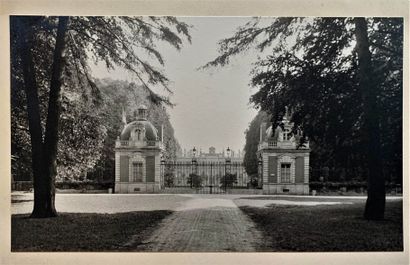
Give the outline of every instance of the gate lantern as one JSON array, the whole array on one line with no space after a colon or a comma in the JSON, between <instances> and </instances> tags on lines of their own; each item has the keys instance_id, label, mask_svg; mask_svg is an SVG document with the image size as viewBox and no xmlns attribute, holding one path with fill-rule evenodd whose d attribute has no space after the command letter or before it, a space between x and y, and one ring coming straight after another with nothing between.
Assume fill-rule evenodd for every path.
<instances>
[{"instance_id":1,"label":"gate lantern","mask_svg":"<svg viewBox=\"0 0 410 265\"><path fill-rule=\"evenodd\" d=\"M161 153L161 173L160 171L161 177L161 188L164 188L165 186L165 159L163 153Z\"/></svg>"},{"instance_id":2,"label":"gate lantern","mask_svg":"<svg viewBox=\"0 0 410 265\"><path fill-rule=\"evenodd\" d=\"M260 188L262 187L262 182L263 168L262 155L260 154L258 158L258 170L257 183L257 187Z\"/></svg>"},{"instance_id":3,"label":"gate lantern","mask_svg":"<svg viewBox=\"0 0 410 265\"><path fill-rule=\"evenodd\" d=\"M231 172L231 151L229 147L228 147L226 151L227 153L225 168L225 172L224 181L225 193L227 190L227 180L228 176Z\"/></svg>"},{"instance_id":4,"label":"gate lantern","mask_svg":"<svg viewBox=\"0 0 410 265\"><path fill-rule=\"evenodd\" d=\"M194 147L192 151L193 156L192 159L192 174L197 175L197 165L196 152L196 148ZM190 186L192 189L193 185L194 176L191 176Z\"/></svg>"}]
</instances>

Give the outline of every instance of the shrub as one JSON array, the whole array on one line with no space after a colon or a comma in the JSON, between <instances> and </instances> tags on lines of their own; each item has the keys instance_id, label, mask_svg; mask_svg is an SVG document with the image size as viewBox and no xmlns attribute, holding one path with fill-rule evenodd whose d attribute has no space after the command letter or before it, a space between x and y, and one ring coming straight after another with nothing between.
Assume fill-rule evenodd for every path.
<instances>
[{"instance_id":1,"label":"shrub","mask_svg":"<svg viewBox=\"0 0 410 265\"><path fill-rule=\"evenodd\" d=\"M202 180L201 176L197 175L198 174L191 173L188 178L188 181L187 182L191 187L198 188L202 186Z\"/></svg>"},{"instance_id":2,"label":"shrub","mask_svg":"<svg viewBox=\"0 0 410 265\"><path fill-rule=\"evenodd\" d=\"M230 174L228 173L223 176L222 176L220 180L220 184L224 187L232 188L234 184L238 183L237 182L237 178L236 174Z\"/></svg>"},{"instance_id":3,"label":"shrub","mask_svg":"<svg viewBox=\"0 0 410 265\"><path fill-rule=\"evenodd\" d=\"M166 187L172 187L176 184L174 183L175 177L173 173L166 173L164 176L164 183Z\"/></svg>"}]
</instances>

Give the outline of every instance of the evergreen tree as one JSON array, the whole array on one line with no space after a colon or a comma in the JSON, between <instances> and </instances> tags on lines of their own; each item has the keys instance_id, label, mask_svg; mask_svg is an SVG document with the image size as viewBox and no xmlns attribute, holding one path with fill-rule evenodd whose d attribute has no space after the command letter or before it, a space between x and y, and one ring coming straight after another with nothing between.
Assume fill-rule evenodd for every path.
<instances>
[{"instance_id":1,"label":"evergreen tree","mask_svg":"<svg viewBox=\"0 0 410 265\"><path fill-rule=\"evenodd\" d=\"M260 125L264 122L266 122L268 127L270 123L270 118L268 114L264 111L260 111L251 122L248 129L245 131L246 139L244 150L245 151L244 160L244 165L246 172L248 176L255 176L258 172L258 159L256 154L258 146L260 139Z\"/></svg>"}]
</instances>

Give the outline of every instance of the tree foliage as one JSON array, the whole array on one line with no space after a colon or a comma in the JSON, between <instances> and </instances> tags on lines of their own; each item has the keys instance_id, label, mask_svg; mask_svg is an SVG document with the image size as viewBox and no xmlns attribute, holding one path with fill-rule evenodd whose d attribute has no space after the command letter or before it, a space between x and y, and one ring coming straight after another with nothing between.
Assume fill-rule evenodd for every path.
<instances>
[{"instance_id":1,"label":"tree foliage","mask_svg":"<svg viewBox=\"0 0 410 265\"><path fill-rule=\"evenodd\" d=\"M231 188L235 185L233 184L237 184L237 174L228 173L224 175L220 178L220 183L221 185L224 189L229 188Z\"/></svg>"},{"instance_id":2,"label":"tree foliage","mask_svg":"<svg viewBox=\"0 0 410 265\"><path fill-rule=\"evenodd\" d=\"M180 22L174 17L154 17L71 17L69 35L67 39L69 46L68 53L72 58L71 62L74 69L83 76L87 77L88 84L91 88L98 89L89 73L88 63L91 59L94 63L104 62L108 69L115 69L115 67L122 67L134 74L138 79L150 92L151 100L158 103L162 101L170 103L168 99L153 92L150 88L152 86L161 86L171 93L168 86L169 80L158 66L164 66L164 60L160 52L157 47L158 42L164 42L169 44L178 50L182 47L183 41L181 34L191 41L190 35L188 33L189 26L187 24Z\"/></svg>"},{"instance_id":3,"label":"tree foliage","mask_svg":"<svg viewBox=\"0 0 410 265\"><path fill-rule=\"evenodd\" d=\"M249 176L255 176L258 172L258 159L256 154L260 138L260 126L264 121L269 125L270 118L268 114L264 111L260 111L254 118L249 125L249 127L245 133L245 145L244 149L245 153L244 158L244 165L246 172Z\"/></svg>"},{"instance_id":4,"label":"tree foliage","mask_svg":"<svg viewBox=\"0 0 410 265\"><path fill-rule=\"evenodd\" d=\"M202 185L203 180L201 176L193 173L190 173L188 177L187 184L194 188L200 188Z\"/></svg>"},{"instance_id":5,"label":"tree foliage","mask_svg":"<svg viewBox=\"0 0 410 265\"><path fill-rule=\"evenodd\" d=\"M175 175L171 172L169 172L164 174L164 183L165 187L174 187L175 185Z\"/></svg>"},{"instance_id":6,"label":"tree foliage","mask_svg":"<svg viewBox=\"0 0 410 265\"><path fill-rule=\"evenodd\" d=\"M150 99L150 91L143 86L125 81L107 79L97 80L96 83L100 90L102 99L101 109L102 107L102 116L101 125L105 126L107 132L103 140L102 150L102 154L95 168L89 172L89 178L98 179L101 181L113 182L115 170L114 151L115 141L120 134L125 125L122 122L122 115L124 110L127 122L131 122L136 118L135 114L139 105L143 104L147 106L148 110L148 120L153 123L155 127L159 129L163 125L164 133L164 147L165 145L164 156L164 160L174 160L178 152L181 148L177 140L174 135L174 131L164 104L160 103L159 104L153 103ZM99 179L101 175L102 179Z\"/></svg>"},{"instance_id":7,"label":"tree foliage","mask_svg":"<svg viewBox=\"0 0 410 265\"><path fill-rule=\"evenodd\" d=\"M300 128L304 133L301 143L308 137L314 148L312 152L312 165L346 168L351 176L363 171L361 178L369 177L369 196L375 185L372 180L377 179L377 186L384 185L383 177L379 177L381 171L397 182L401 182L402 153L401 149L402 121L402 86L403 18L277 18L270 22L256 17L238 30L232 37L220 41L220 56L208 63L205 67L228 64L231 57L252 48L260 52L270 51L266 57L258 61L253 71L251 84L260 89L250 99L255 106L272 114L272 122L274 126L278 125L284 114L286 105L291 108L294 131ZM384 197L384 189L380 188L378 197ZM377 208L384 209L382 201ZM374 146L381 146L375 151Z\"/></svg>"},{"instance_id":8,"label":"tree foliage","mask_svg":"<svg viewBox=\"0 0 410 265\"><path fill-rule=\"evenodd\" d=\"M150 93L150 100L157 103L164 102L170 104L168 99L152 91L149 86L161 86L169 92L168 80L161 70L164 61L156 46L159 41L167 43L179 50L183 42L183 35L190 42L188 31L189 26L172 17L89 17L12 16L10 20L11 50L12 104L23 104L13 109L12 113L20 117L13 121L15 131L25 127L22 112L26 111L30 138L32 167L34 184L34 204L33 217L51 217L57 214L54 206L55 190L54 184L57 173L58 157L60 152L60 165L74 158L62 156L57 144L62 140L60 127L77 129L86 123L92 128L101 132L90 133L91 130L76 131L78 138L87 137L93 141L85 142L85 148L95 144L93 137L104 137L103 128L93 125L99 118L93 115L76 117L83 119L75 122L67 120L61 122L59 117L69 117L69 111L63 107L71 109L70 98L66 98L65 88L78 88L77 92L84 101L89 103L88 108L93 109L100 104L101 98L100 92L89 70L89 61L104 62L108 68L123 67L136 76L140 82ZM80 145L73 135L67 135L67 141L75 145ZM15 100L20 93L23 87L25 99ZM14 141L13 145L17 151L17 145L24 140L24 136L18 141ZM83 112L86 108L79 103L77 111ZM71 114L80 114L74 110Z\"/></svg>"}]
</instances>

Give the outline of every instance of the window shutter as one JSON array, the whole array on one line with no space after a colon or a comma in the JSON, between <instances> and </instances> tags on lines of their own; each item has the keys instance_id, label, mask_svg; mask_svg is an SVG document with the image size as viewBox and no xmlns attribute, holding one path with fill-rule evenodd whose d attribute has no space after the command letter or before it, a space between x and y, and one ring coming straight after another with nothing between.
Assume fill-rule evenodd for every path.
<instances>
[{"instance_id":1,"label":"window shutter","mask_svg":"<svg viewBox=\"0 0 410 265\"><path fill-rule=\"evenodd\" d=\"M269 156L268 165L268 182L271 183L277 183L277 157L271 156Z\"/></svg>"},{"instance_id":2,"label":"window shutter","mask_svg":"<svg viewBox=\"0 0 410 265\"><path fill-rule=\"evenodd\" d=\"M120 156L120 182L128 182L129 180L129 157L127 156Z\"/></svg>"},{"instance_id":3,"label":"window shutter","mask_svg":"<svg viewBox=\"0 0 410 265\"><path fill-rule=\"evenodd\" d=\"M296 159L295 176L295 183L304 183L304 157L297 157Z\"/></svg>"},{"instance_id":4,"label":"window shutter","mask_svg":"<svg viewBox=\"0 0 410 265\"><path fill-rule=\"evenodd\" d=\"M146 158L146 182L155 182L155 156L149 156L147 157Z\"/></svg>"}]
</instances>

